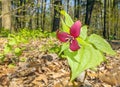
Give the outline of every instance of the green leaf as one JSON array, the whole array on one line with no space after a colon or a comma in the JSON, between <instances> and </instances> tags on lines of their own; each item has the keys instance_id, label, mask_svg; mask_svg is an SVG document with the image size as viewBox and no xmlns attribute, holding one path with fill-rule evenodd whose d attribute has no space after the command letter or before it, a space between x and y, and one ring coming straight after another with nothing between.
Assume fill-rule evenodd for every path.
<instances>
[{"instance_id":1,"label":"green leaf","mask_svg":"<svg viewBox=\"0 0 120 87\"><path fill-rule=\"evenodd\" d=\"M54 44L54 46L49 49L48 52L53 53L58 53L60 51L60 47L56 44Z\"/></svg>"},{"instance_id":2,"label":"green leaf","mask_svg":"<svg viewBox=\"0 0 120 87\"><path fill-rule=\"evenodd\" d=\"M80 36L84 41L87 37L87 26L86 25L81 28Z\"/></svg>"},{"instance_id":3,"label":"green leaf","mask_svg":"<svg viewBox=\"0 0 120 87\"><path fill-rule=\"evenodd\" d=\"M62 18L61 17L62 29L63 31L69 33L70 29L69 28L64 22Z\"/></svg>"},{"instance_id":4,"label":"green leaf","mask_svg":"<svg viewBox=\"0 0 120 87\"><path fill-rule=\"evenodd\" d=\"M52 37L56 37L56 32L53 32L49 33L49 36Z\"/></svg>"},{"instance_id":5,"label":"green leaf","mask_svg":"<svg viewBox=\"0 0 120 87\"><path fill-rule=\"evenodd\" d=\"M71 68L72 73L71 76L71 81L74 80L78 75L79 77L79 74L83 72L83 71L87 69L96 67L98 65L103 61L105 61L105 58L101 52L95 49L90 45L91 46L85 47L81 47L81 48L76 55L74 54L73 56L73 53L68 50L65 50L65 55L67 56L68 62ZM77 60L77 61L75 60L76 58ZM77 62L78 60L80 62Z\"/></svg>"},{"instance_id":6,"label":"green leaf","mask_svg":"<svg viewBox=\"0 0 120 87\"><path fill-rule=\"evenodd\" d=\"M65 50L64 53L66 56L71 69L72 74L71 75L71 81L75 79L82 71L79 71L81 67L78 66L80 66L80 62L75 61L78 60L78 61L82 59L80 59L82 55L83 52L84 54L84 48L80 48L83 50L79 50L78 53L73 52L69 50ZM75 58L76 58L76 59L75 60Z\"/></svg>"},{"instance_id":7,"label":"green leaf","mask_svg":"<svg viewBox=\"0 0 120 87\"><path fill-rule=\"evenodd\" d=\"M61 45L61 51L60 49L59 56L64 50L69 49L69 44L67 43L63 43L62 47Z\"/></svg>"},{"instance_id":8,"label":"green leaf","mask_svg":"<svg viewBox=\"0 0 120 87\"><path fill-rule=\"evenodd\" d=\"M79 51L71 51L70 49L66 49L65 51L64 49L64 53L66 56L67 58L69 54L70 59L71 57L73 61L80 63L78 58L80 58L80 55L76 55L80 53Z\"/></svg>"},{"instance_id":9,"label":"green leaf","mask_svg":"<svg viewBox=\"0 0 120 87\"><path fill-rule=\"evenodd\" d=\"M106 60L106 58L104 56L102 52L96 49L91 45L89 47L85 47L85 49L89 52L90 55L90 57L88 57L89 59L85 59L88 60L88 63L86 63L86 66L83 65L83 69L85 68L86 70L87 68L93 68L96 67L97 65L100 65L100 63ZM83 60L81 60L82 62ZM86 52L86 53L88 53ZM87 55L87 54L86 54ZM85 62L86 62L86 61Z\"/></svg>"},{"instance_id":10,"label":"green leaf","mask_svg":"<svg viewBox=\"0 0 120 87\"><path fill-rule=\"evenodd\" d=\"M65 22L68 27L71 27L74 23L71 17L70 17L63 9L60 13L65 16Z\"/></svg>"},{"instance_id":11,"label":"green leaf","mask_svg":"<svg viewBox=\"0 0 120 87\"><path fill-rule=\"evenodd\" d=\"M65 15L66 12L63 10L62 10L59 12L63 15Z\"/></svg>"},{"instance_id":12,"label":"green leaf","mask_svg":"<svg viewBox=\"0 0 120 87\"><path fill-rule=\"evenodd\" d=\"M8 68L15 68L16 65L12 63L11 62L8 66Z\"/></svg>"},{"instance_id":13,"label":"green leaf","mask_svg":"<svg viewBox=\"0 0 120 87\"><path fill-rule=\"evenodd\" d=\"M21 63L22 62L24 62L28 59L24 57L20 58Z\"/></svg>"},{"instance_id":14,"label":"green leaf","mask_svg":"<svg viewBox=\"0 0 120 87\"><path fill-rule=\"evenodd\" d=\"M6 54L10 52L11 52L12 49L10 45L6 44L8 45L5 45L4 50L4 54Z\"/></svg>"},{"instance_id":15,"label":"green leaf","mask_svg":"<svg viewBox=\"0 0 120 87\"><path fill-rule=\"evenodd\" d=\"M71 27L74 23L70 16L66 13L65 16L65 22L68 27Z\"/></svg>"},{"instance_id":16,"label":"green leaf","mask_svg":"<svg viewBox=\"0 0 120 87\"><path fill-rule=\"evenodd\" d=\"M1 54L0 52L0 62L3 62L5 58L4 54Z\"/></svg>"},{"instance_id":17,"label":"green leaf","mask_svg":"<svg viewBox=\"0 0 120 87\"><path fill-rule=\"evenodd\" d=\"M28 41L23 37L21 37L20 41L21 39L20 43L27 43Z\"/></svg>"},{"instance_id":18,"label":"green leaf","mask_svg":"<svg viewBox=\"0 0 120 87\"><path fill-rule=\"evenodd\" d=\"M15 48L14 53L15 51L15 55L20 56L22 52L23 51L19 48Z\"/></svg>"},{"instance_id":19,"label":"green leaf","mask_svg":"<svg viewBox=\"0 0 120 87\"><path fill-rule=\"evenodd\" d=\"M88 37L88 42L90 42L94 47L103 52L108 54L115 55L116 53L117 52L113 51L109 43L104 39L98 35L94 34L92 34L92 35Z\"/></svg>"},{"instance_id":20,"label":"green leaf","mask_svg":"<svg viewBox=\"0 0 120 87\"><path fill-rule=\"evenodd\" d=\"M12 46L17 44L16 39L14 38L9 38L9 40L8 44Z\"/></svg>"}]
</instances>

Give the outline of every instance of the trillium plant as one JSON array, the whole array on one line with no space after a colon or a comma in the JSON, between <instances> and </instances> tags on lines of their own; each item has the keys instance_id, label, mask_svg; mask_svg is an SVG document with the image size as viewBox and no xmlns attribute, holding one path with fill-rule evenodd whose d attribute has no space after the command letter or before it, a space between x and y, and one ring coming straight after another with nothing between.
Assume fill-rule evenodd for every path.
<instances>
[{"instance_id":1,"label":"trillium plant","mask_svg":"<svg viewBox=\"0 0 120 87\"><path fill-rule=\"evenodd\" d=\"M57 31L57 37L62 43L63 41L59 55L61 55L62 52L65 58L66 57L70 66L71 70L71 81L72 81L77 77L84 71L88 69L93 69L97 66L101 64L101 62L106 61L106 59L104 55L105 53L107 54L114 55L117 53L115 52L114 52L108 42L100 36L95 34L87 35L87 26L82 26L82 25L81 21L77 20L79 21L73 22L73 21L69 15L63 10L60 12L62 16L61 19L62 28L58 30Z\"/></svg>"}]
</instances>

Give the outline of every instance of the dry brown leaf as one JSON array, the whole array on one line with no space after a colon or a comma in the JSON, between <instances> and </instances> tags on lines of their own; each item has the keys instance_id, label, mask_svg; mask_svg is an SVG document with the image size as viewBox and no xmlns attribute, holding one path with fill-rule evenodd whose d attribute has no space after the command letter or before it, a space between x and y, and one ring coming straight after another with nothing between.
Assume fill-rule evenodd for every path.
<instances>
[{"instance_id":1,"label":"dry brown leaf","mask_svg":"<svg viewBox=\"0 0 120 87\"><path fill-rule=\"evenodd\" d=\"M33 80L32 83L36 84L40 86L41 86L44 85L40 83L43 82L45 83L43 84L47 84L48 83L47 76L43 74L41 74ZM40 84L41 84L42 85L40 85Z\"/></svg>"}]
</instances>

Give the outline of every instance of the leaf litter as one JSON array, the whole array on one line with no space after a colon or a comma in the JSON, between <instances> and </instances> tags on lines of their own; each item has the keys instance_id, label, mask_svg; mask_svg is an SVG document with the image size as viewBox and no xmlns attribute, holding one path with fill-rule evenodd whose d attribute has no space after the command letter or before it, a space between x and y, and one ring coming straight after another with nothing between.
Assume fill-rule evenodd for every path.
<instances>
[{"instance_id":1,"label":"leaf litter","mask_svg":"<svg viewBox=\"0 0 120 87\"><path fill-rule=\"evenodd\" d=\"M29 41L29 43L20 45L21 48L25 48L22 54L19 58L24 58L25 60L23 63L22 61L16 62L16 66L12 68L9 68L8 65L10 63L9 60L5 61L4 63L0 63L0 87L73 87L73 83L68 81L70 80L70 69L66 60L66 59L59 58L59 56L55 53L49 53L47 49L45 48L49 48L51 46L52 42L50 42L49 38L45 38L41 39L38 39ZM86 77L84 81L82 82L77 78L74 83L75 83L76 87L116 87L120 86L120 49L118 49L117 51L116 49L117 55L115 56L106 55L106 57L108 61L103 63L95 69L97 69L96 71L90 70L86 70ZM5 44L8 41L4 38L0 38L0 52L2 52ZM56 39L51 39L51 41L56 42L57 45L60 44ZM8 57L8 59L13 57L13 55L8 55L10 56L6 56L6 60Z\"/></svg>"}]
</instances>

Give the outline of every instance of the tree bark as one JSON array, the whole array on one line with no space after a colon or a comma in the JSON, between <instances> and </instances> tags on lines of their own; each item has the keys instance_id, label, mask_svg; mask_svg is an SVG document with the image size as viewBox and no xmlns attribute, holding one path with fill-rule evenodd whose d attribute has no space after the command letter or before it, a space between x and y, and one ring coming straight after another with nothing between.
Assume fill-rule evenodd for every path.
<instances>
[{"instance_id":1,"label":"tree bark","mask_svg":"<svg viewBox=\"0 0 120 87\"><path fill-rule=\"evenodd\" d=\"M74 0L74 20L76 17L76 6L77 8L76 4L77 0Z\"/></svg>"},{"instance_id":2,"label":"tree bark","mask_svg":"<svg viewBox=\"0 0 120 87\"><path fill-rule=\"evenodd\" d=\"M103 35L105 39L106 37L106 0L104 0L104 24Z\"/></svg>"},{"instance_id":3,"label":"tree bark","mask_svg":"<svg viewBox=\"0 0 120 87\"><path fill-rule=\"evenodd\" d=\"M69 0L67 0L67 13L69 13Z\"/></svg>"},{"instance_id":4,"label":"tree bark","mask_svg":"<svg viewBox=\"0 0 120 87\"><path fill-rule=\"evenodd\" d=\"M2 19L0 17L0 28L2 28ZM2 3L0 1L0 11L2 11ZM0 12L0 14L1 14L1 13Z\"/></svg>"},{"instance_id":5,"label":"tree bark","mask_svg":"<svg viewBox=\"0 0 120 87\"><path fill-rule=\"evenodd\" d=\"M60 13L56 10L59 10L60 12L60 6L62 3L62 1L60 0L55 0L54 3L54 16L53 23L53 27L52 31L57 31L55 30L59 29L60 17ZM58 8L59 9L57 9L57 8Z\"/></svg>"},{"instance_id":6,"label":"tree bark","mask_svg":"<svg viewBox=\"0 0 120 87\"><path fill-rule=\"evenodd\" d=\"M4 29L11 29L11 13L10 13L10 8L11 8L11 0L2 0L2 15L4 15L4 16L2 16L2 26ZM7 15L6 13L8 13ZM4 15L5 13L6 15Z\"/></svg>"},{"instance_id":7,"label":"tree bark","mask_svg":"<svg viewBox=\"0 0 120 87\"><path fill-rule=\"evenodd\" d=\"M75 17L73 17L79 19L79 15L80 7L80 0L75 0L75 14L74 12Z\"/></svg>"},{"instance_id":8,"label":"tree bark","mask_svg":"<svg viewBox=\"0 0 120 87\"><path fill-rule=\"evenodd\" d=\"M41 28L44 32L45 28L44 30L45 24L45 16L46 4L46 0L41 0L42 5L41 6Z\"/></svg>"},{"instance_id":9,"label":"tree bark","mask_svg":"<svg viewBox=\"0 0 120 87\"><path fill-rule=\"evenodd\" d=\"M23 9L23 13L22 13L24 17L23 22L23 28L27 27L25 26L26 24L25 20L26 14L26 8L24 7ZM25 7L26 1L27 0L24 0L23 3Z\"/></svg>"},{"instance_id":10,"label":"tree bark","mask_svg":"<svg viewBox=\"0 0 120 87\"><path fill-rule=\"evenodd\" d=\"M40 6L39 5L40 1L38 0L37 1L37 13L36 26L37 30L39 27L39 12L40 14L39 10Z\"/></svg>"},{"instance_id":11,"label":"tree bark","mask_svg":"<svg viewBox=\"0 0 120 87\"><path fill-rule=\"evenodd\" d=\"M45 18L46 14L45 16L46 4L46 0L45 0L43 4L43 27L42 25L43 32L45 29Z\"/></svg>"},{"instance_id":12,"label":"tree bark","mask_svg":"<svg viewBox=\"0 0 120 87\"><path fill-rule=\"evenodd\" d=\"M86 9L86 15L85 20L85 24L90 25L90 23L92 12L94 6L95 0L87 0Z\"/></svg>"}]
</instances>

